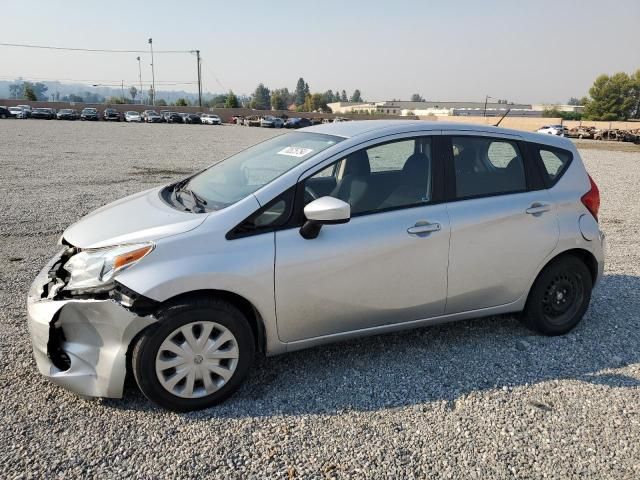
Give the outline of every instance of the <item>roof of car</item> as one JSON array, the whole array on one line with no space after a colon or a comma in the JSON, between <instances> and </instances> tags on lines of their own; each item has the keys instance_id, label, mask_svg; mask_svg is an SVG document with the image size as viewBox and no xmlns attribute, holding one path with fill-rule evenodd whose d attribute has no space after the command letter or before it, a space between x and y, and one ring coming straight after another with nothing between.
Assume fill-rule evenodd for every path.
<instances>
[{"instance_id":1,"label":"roof of car","mask_svg":"<svg viewBox=\"0 0 640 480\"><path fill-rule=\"evenodd\" d=\"M464 131L473 130L487 132L521 134L522 132L515 131L499 127L495 127L486 125L434 121L414 120L360 120L358 121L339 122L322 124L306 128L305 131L309 131L345 137L348 138L363 134L380 130L391 129L398 132L420 130L428 131L451 130L459 130Z\"/></svg>"},{"instance_id":2,"label":"roof of car","mask_svg":"<svg viewBox=\"0 0 640 480\"><path fill-rule=\"evenodd\" d=\"M412 120L360 120L356 121L341 122L320 124L302 129L299 131L320 133L348 138L359 136L373 137L407 132L426 131L467 131L487 133L494 133L500 135L514 135L530 141L560 146L566 148L570 141L562 137L541 134L486 125L440 121Z\"/></svg>"}]
</instances>

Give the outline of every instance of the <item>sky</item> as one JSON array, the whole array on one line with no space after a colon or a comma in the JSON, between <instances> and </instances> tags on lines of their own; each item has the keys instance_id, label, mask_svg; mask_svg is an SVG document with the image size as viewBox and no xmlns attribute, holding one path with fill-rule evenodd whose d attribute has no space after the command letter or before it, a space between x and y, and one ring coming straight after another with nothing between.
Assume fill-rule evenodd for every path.
<instances>
[{"instance_id":1,"label":"sky","mask_svg":"<svg viewBox=\"0 0 640 480\"><path fill-rule=\"evenodd\" d=\"M136 1L111 0L106 2L30 0L3 2L0 43L27 44L79 48L143 50L142 54L89 53L0 47L0 79L64 80L107 85L139 85L138 54L141 58L143 88L147 89L152 79L147 39L152 36L154 50L201 50L203 91L220 92L230 89L239 94L250 94L260 82L271 88L293 87L302 75L314 92L360 89L366 101L406 99L416 92L428 100L455 101L483 101L486 95L515 102L565 102L571 97L583 97L598 74L640 70L640 0L557 0L553 1L497 0L289 1ZM192 53L155 54L156 89L181 89L196 92L196 57Z\"/></svg>"}]
</instances>

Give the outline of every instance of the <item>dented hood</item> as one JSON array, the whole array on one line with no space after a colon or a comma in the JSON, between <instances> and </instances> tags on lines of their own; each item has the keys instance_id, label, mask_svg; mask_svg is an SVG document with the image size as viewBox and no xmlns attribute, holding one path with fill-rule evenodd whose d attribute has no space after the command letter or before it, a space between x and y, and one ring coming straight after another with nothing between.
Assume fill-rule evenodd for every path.
<instances>
[{"instance_id":1,"label":"dented hood","mask_svg":"<svg viewBox=\"0 0 640 480\"><path fill-rule=\"evenodd\" d=\"M97 248L126 243L130 243L153 240L189 231L197 227L203 222L207 215L180 211L169 206L159 196L162 187L157 187L121 199L100 208L90 213L69 227L63 234L65 240L72 245L81 248Z\"/></svg>"}]
</instances>

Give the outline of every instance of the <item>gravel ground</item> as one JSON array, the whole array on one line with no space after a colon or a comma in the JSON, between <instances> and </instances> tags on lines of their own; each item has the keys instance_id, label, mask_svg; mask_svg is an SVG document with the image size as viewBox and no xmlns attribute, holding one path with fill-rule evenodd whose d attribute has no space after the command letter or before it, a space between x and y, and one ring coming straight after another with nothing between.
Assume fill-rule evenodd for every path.
<instances>
[{"instance_id":1,"label":"gravel ground","mask_svg":"<svg viewBox=\"0 0 640 480\"><path fill-rule=\"evenodd\" d=\"M163 184L278 132L231 126L136 125L28 120L0 122L0 181L2 185L0 224L0 384L3 389L0 406L0 477L7 478L522 478L640 478L640 151L583 150L584 158L602 193L601 223L610 241L606 274L582 323L571 334L556 338L536 337L511 318L481 319L361 340L260 360L247 382L236 395L220 407L184 415L157 410L131 385L122 400L84 400L50 384L37 373L27 333L24 301L30 281L57 248L55 243L63 228L84 214L105 203L156 184Z\"/></svg>"}]
</instances>

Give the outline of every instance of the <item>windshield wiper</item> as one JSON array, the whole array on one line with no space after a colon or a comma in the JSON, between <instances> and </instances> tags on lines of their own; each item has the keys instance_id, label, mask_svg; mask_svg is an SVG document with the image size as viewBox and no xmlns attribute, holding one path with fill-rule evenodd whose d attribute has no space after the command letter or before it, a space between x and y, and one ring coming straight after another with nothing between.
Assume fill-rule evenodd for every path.
<instances>
[{"instance_id":1,"label":"windshield wiper","mask_svg":"<svg viewBox=\"0 0 640 480\"><path fill-rule=\"evenodd\" d=\"M206 212L205 206L207 205L207 201L192 190L185 187L187 182L181 182L182 185L174 189L174 193L185 193L189 194L191 198L195 208L200 209L198 213ZM195 212L195 209L191 210Z\"/></svg>"}]
</instances>

